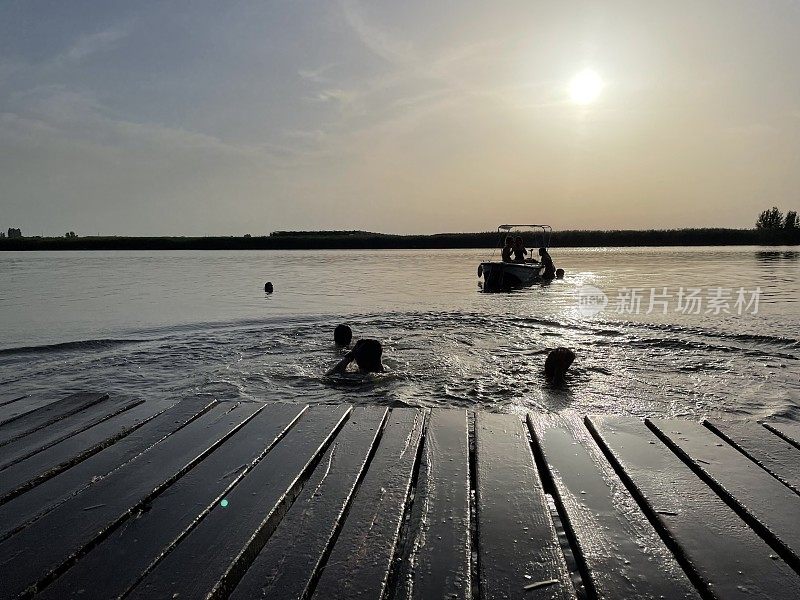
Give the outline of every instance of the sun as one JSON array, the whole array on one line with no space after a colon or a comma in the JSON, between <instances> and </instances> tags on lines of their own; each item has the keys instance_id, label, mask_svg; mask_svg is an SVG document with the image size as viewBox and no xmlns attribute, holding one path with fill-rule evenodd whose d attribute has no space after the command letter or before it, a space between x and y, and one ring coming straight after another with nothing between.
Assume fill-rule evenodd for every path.
<instances>
[{"instance_id":1,"label":"sun","mask_svg":"<svg viewBox=\"0 0 800 600\"><path fill-rule=\"evenodd\" d=\"M569 86L569 95L572 102L581 105L586 105L595 101L599 96L603 88L603 82L600 76L594 71L590 69L585 69L574 76L571 80Z\"/></svg>"}]
</instances>

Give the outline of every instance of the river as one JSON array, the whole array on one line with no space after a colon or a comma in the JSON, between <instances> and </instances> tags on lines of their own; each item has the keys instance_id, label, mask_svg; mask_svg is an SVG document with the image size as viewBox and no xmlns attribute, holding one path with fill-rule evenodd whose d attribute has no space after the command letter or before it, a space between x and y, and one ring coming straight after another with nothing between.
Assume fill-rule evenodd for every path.
<instances>
[{"instance_id":1,"label":"river","mask_svg":"<svg viewBox=\"0 0 800 600\"><path fill-rule=\"evenodd\" d=\"M1 253L0 267L0 401L23 395L94 389L149 398L208 396L228 400L383 403L388 405L453 406L509 411L542 410L582 414L610 412L650 416L800 419L800 252L794 247L706 247L700 248L552 249L556 266L566 269L565 279L509 293L484 293L478 285L477 267L492 251L242 251ZM337 323L349 323L356 337L373 337L383 341L386 374L325 377L324 372L342 356L331 340ZM558 346L572 347L578 357L563 385L548 385L541 370L548 349ZM274 294L264 294L264 282L273 282Z\"/></svg>"}]
</instances>

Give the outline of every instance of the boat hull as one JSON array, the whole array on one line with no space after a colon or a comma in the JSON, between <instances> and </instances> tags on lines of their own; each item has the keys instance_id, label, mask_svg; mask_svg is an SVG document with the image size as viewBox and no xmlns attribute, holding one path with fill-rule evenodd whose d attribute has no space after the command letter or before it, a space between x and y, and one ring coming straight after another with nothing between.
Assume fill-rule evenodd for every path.
<instances>
[{"instance_id":1,"label":"boat hull","mask_svg":"<svg viewBox=\"0 0 800 600\"><path fill-rule=\"evenodd\" d=\"M541 280L541 265L537 264L527 263L485 262L480 264L480 274L484 277L484 290L510 289L530 286Z\"/></svg>"}]
</instances>

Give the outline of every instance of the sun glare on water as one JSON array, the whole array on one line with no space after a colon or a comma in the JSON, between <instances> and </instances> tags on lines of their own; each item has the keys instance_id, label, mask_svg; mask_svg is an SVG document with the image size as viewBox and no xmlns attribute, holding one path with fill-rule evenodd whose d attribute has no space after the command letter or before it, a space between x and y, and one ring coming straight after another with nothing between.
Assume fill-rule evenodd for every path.
<instances>
[{"instance_id":1,"label":"sun glare on water","mask_svg":"<svg viewBox=\"0 0 800 600\"><path fill-rule=\"evenodd\" d=\"M594 71L590 69L586 69L575 75L571 80L569 86L569 95L572 102L581 105L586 105L595 101L599 96L603 88L603 82L600 76Z\"/></svg>"}]
</instances>

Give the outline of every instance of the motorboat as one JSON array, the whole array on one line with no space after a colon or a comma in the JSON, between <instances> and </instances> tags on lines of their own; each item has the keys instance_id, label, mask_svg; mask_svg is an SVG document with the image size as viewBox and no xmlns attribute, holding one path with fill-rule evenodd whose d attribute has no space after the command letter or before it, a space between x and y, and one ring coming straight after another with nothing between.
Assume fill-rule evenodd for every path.
<instances>
[{"instance_id":1,"label":"motorboat","mask_svg":"<svg viewBox=\"0 0 800 600\"><path fill-rule=\"evenodd\" d=\"M478 268L478 277L483 279L483 290L492 291L528 287L542 280L542 272L544 268L539 262L532 258L528 258L525 262L506 262L496 259L497 247L491 261L481 262ZM524 241L534 243L536 248L548 248L552 231L551 226L538 224L526 225L518 225L507 224L498 226L499 242L498 247L503 248L505 238L509 235L522 236ZM531 249L531 256L535 253Z\"/></svg>"}]
</instances>

